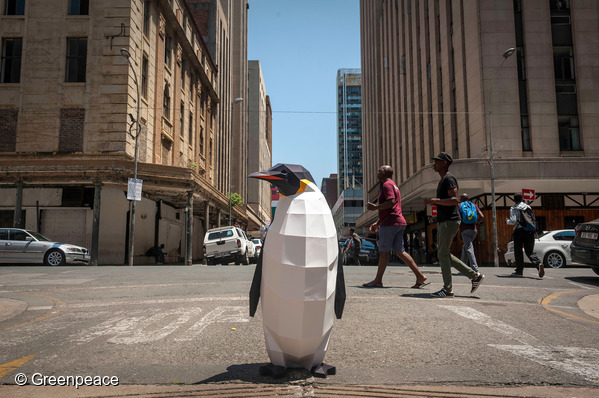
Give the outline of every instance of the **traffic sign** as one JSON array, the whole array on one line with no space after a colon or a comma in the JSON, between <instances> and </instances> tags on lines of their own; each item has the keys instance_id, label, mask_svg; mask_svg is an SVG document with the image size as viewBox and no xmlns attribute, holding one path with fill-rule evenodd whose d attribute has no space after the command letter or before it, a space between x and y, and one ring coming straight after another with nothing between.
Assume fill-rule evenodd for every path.
<instances>
[{"instance_id":1,"label":"traffic sign","mask_svg":"<svg viewBox=\"0 0 599 398\"><path fill-rule=\"evenodd\" d=\"M534 201L535 199L535 190L529 189L522 189L522 195L524 200Z\"/></svg>"},{"instance_id":2,"label":"traffic sign","mask_svg":"<svg viewBox=\"0 0 599 398\"><path fill-rule=\"evenodd\" d=\"M143 181L141 179L137 179L129 178L128 183L127 200L132 200L141 201L142 185Z\"/></svg>"}]
</instances>

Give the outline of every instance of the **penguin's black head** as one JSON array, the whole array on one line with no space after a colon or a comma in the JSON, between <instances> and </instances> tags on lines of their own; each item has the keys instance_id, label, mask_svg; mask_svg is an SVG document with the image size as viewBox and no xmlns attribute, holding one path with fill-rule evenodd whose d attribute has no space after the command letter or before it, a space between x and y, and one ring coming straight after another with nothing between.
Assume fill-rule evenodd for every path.
<instances>
[{"instance_id":1,"label":"penguin's black head","mask_svg":"<svg viewBox=\"0 0 599 398\"><path fill-rule=\"evenodd\" d=\"M313 178L308 170L306 170L302 165L284 164L280 163L267 170L253 173L247 177L266 180L277 187L281 195L288 196L296 194L302 187L301 180L308 180L309 182L313 182Z\"/></svg>"}]
</instances>

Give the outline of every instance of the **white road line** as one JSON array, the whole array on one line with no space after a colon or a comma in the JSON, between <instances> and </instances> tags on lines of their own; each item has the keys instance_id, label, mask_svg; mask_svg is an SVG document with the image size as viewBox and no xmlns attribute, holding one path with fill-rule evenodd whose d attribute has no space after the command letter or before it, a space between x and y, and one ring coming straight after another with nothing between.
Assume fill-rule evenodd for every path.
<instances>
[{"instance_id":1,"label":"white road line","mask_svg":"<svg viewBox=\"0 0 599 398\"><path fill-rule=\"evenodd\" d=\"M218 307L205 316L201 320L175 339L177 341L186 341L193 340L199 334L209 325L216 322L230 322L234 323L245 322L249 322L248 315L248 309L245 307Z\"/></svg>"},{"instance_id":2,"label":"white road line","mask_svg":"<svg viewBox=\"0 0 599 398\"><path fill-rule=\"evenodd\" d=\"M248 301L248 296L226 296L220 297L216 297L202 297L192 298L170 299L129 300L125 299L117 301L88 303L70 304L65 304L58 307L63 308L83 308L104 307L128 305L138 305L157 304L180 303L208 302L229 301Z\"/></svg>"},{"instance_id":3,"label":"white road line","mask_svg":"<svg viewBox=\"0 0 599 398\"><path fill-rule=\"evenodd\" d=\"M546 346L538 339L530 335L500 321L493 319L489 316L470 307L448 306L440 306L468 319L472 320L519 341L523 345L502 345L490 344L488 345L514 354L542 365L558 370L567 372L597 383L599 382L599 350L592 348L553 346Z\"/></svg>"},{"instance_id":4,"label":"white road line","mask_svg":"<svg viewBox=\"0 0 599 398\"><path fill-rule=\"evenodd\" d=\"M593 290L594 288L578 283L570 281L567 282L569 283L580 288L588 290Z\"/></svg>"},{"instance_id":5,"label":"white road line","mask_svg":"<svg viewBox=\"0 0 599 398\"><path fill-rule=\"evenodd\" d=\"M199 319L202 309L197 307L191 308L180 308L173 310L156 312L152 314L143 313L132 315L130 311L120 311L114 314L113 318L72 336L68 340L78 344L89 343L99 338L105 338L108 343L129 345L143 343L149 343L164 339L179 330L180 334L176 335L175 341L189 341L197 338L204 329L211 324L219 322L232 323L249 322L248 311L245 306L222 306L214 309L198 321L191 323Z\"/></svg>"},{"instance_id":6,"label":"white road line","mask_svg":"<svg viewBox=\"0 0 599 398\"><path fill-rule=\"evenodd\" d=\"M52 306L32 306L27 308L27 311L34 311L45 310L49 310L55 308Z\"/></svg>"},{"instance_id":7,"label":"white road line","mask_svg":"<svg viewBox=\"0 0 599 398\"><path fill-rule=\"evenodd\" d=\"M530 360L539 364L580 376L590 381L599 382L599 350L574 347L553 347L543 346L535 347L528 345L500 345L490 344L490 346L500 349Z\"/></svg>"},{"instance_id":8,"label":"white road line","mask_svg":"<svg viewBox=\"0 0 599 398\"><path fill-rule=\"evenodd\" d=\"M463 306L447 306L443 305L439 307L445 308L461 316L474 321L512 338L524 344L539 344L542 342L535 337L519 330L498 320L494 320L489 316L472 308Z\"/></svg>"}]
</instances>

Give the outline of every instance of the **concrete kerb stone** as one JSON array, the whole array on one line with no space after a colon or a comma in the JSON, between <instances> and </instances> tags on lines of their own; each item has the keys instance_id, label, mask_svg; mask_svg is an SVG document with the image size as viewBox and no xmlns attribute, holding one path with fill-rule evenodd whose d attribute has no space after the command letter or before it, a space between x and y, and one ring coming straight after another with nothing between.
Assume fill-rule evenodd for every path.
<instances>
[{"instance_id":1,"label":"concrete kerb stone","mask_svg":"<svg viewBox=\"0 0 599 398\"><path fill-rule=\"evenodd\" d=\"M599 293L594 295L588 295L579 300L577 304L578 304L579 308L588 315L593 317L599 319Z\"/></svg>"}]
</instances>

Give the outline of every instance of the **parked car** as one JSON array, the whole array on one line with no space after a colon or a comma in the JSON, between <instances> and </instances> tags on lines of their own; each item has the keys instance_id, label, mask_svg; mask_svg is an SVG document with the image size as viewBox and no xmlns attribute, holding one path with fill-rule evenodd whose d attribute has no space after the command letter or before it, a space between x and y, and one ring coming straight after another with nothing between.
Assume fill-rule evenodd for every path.
<instances>
[{"instance_id":1,"label":"parked car","mask_svg":"<svg viewBox=\"0 0 599 398\"><path fill-rule=\"evenodd\" d=\"M379 257L379 253L377 248L375 244L368 240L362 237L362 247L361 247L359 256L361 264L377 264ZM342 248L343 264L345 265L353 263L352 250L353 252L353 240L350 238L345 241Z\"/></svg>"},{"instance_id":2,"label":"parked car","mask_svg":"<svg viewBox=\"0 0 599 398\"><path fill-rule=\"evenodd\" d=\"M574 239L571 244L570 248L573 260L590 266L595 273L599 275L599 219L589 222L580 224L575 228L576 234Z\"/></svg>"},{"instance_id":3,"label":"parked car","mask_svg":"<svg viewBox=\"0 0 599 398\"><path fill-rule=\"evenodd\" d=\"M257 261L261 251L263 242L259 239L254 239L252 240L255 246L255 260Z\"/></svg>"},{"instance_id":4,"label":"parked car","mask_svg":"<svg viewBox=\"0 0 599 398\"><path fill-rule=\"evenodd\" d=\"M209 229L204 236L204 255L207 265L214 265L218 263L224 264L228 264L232 262L248 265L250 261L249 259L255 257L255 245L240 228L232 226Z\"/></svg>"},{"instance_id":5,"label":"parked car","mask_svg":"<svg viewBox=\"0 0 599 398\"><path fill-rule=\"evenodd\" d=\"M534 250L539 258L543 263L545 267L560 268L566 265L576 264L572 259L570 251L570 244L574 237L576 232L572 229L563 229L565 230L546 231L540 234L535 240ZM507 246L507 250L503 257L509 265L515 264L514 243L512 240ZM528 257L524 253L524 263L530 263Z\"/></svg>"},{"instance_id":6,"label":"parked car","mask_svg":"<svg viewBox=\"0 0 599 398\"><path fill-rule=\"evenodd\" d=\"M55 242L48 238L36 232L23 229L13 228L0 228L0 263L42 263L49 266L53 266L76 263L84 264L88 264L90 260L89 252L86 248L74 245Z\"/></svg>"}]
</instances>

